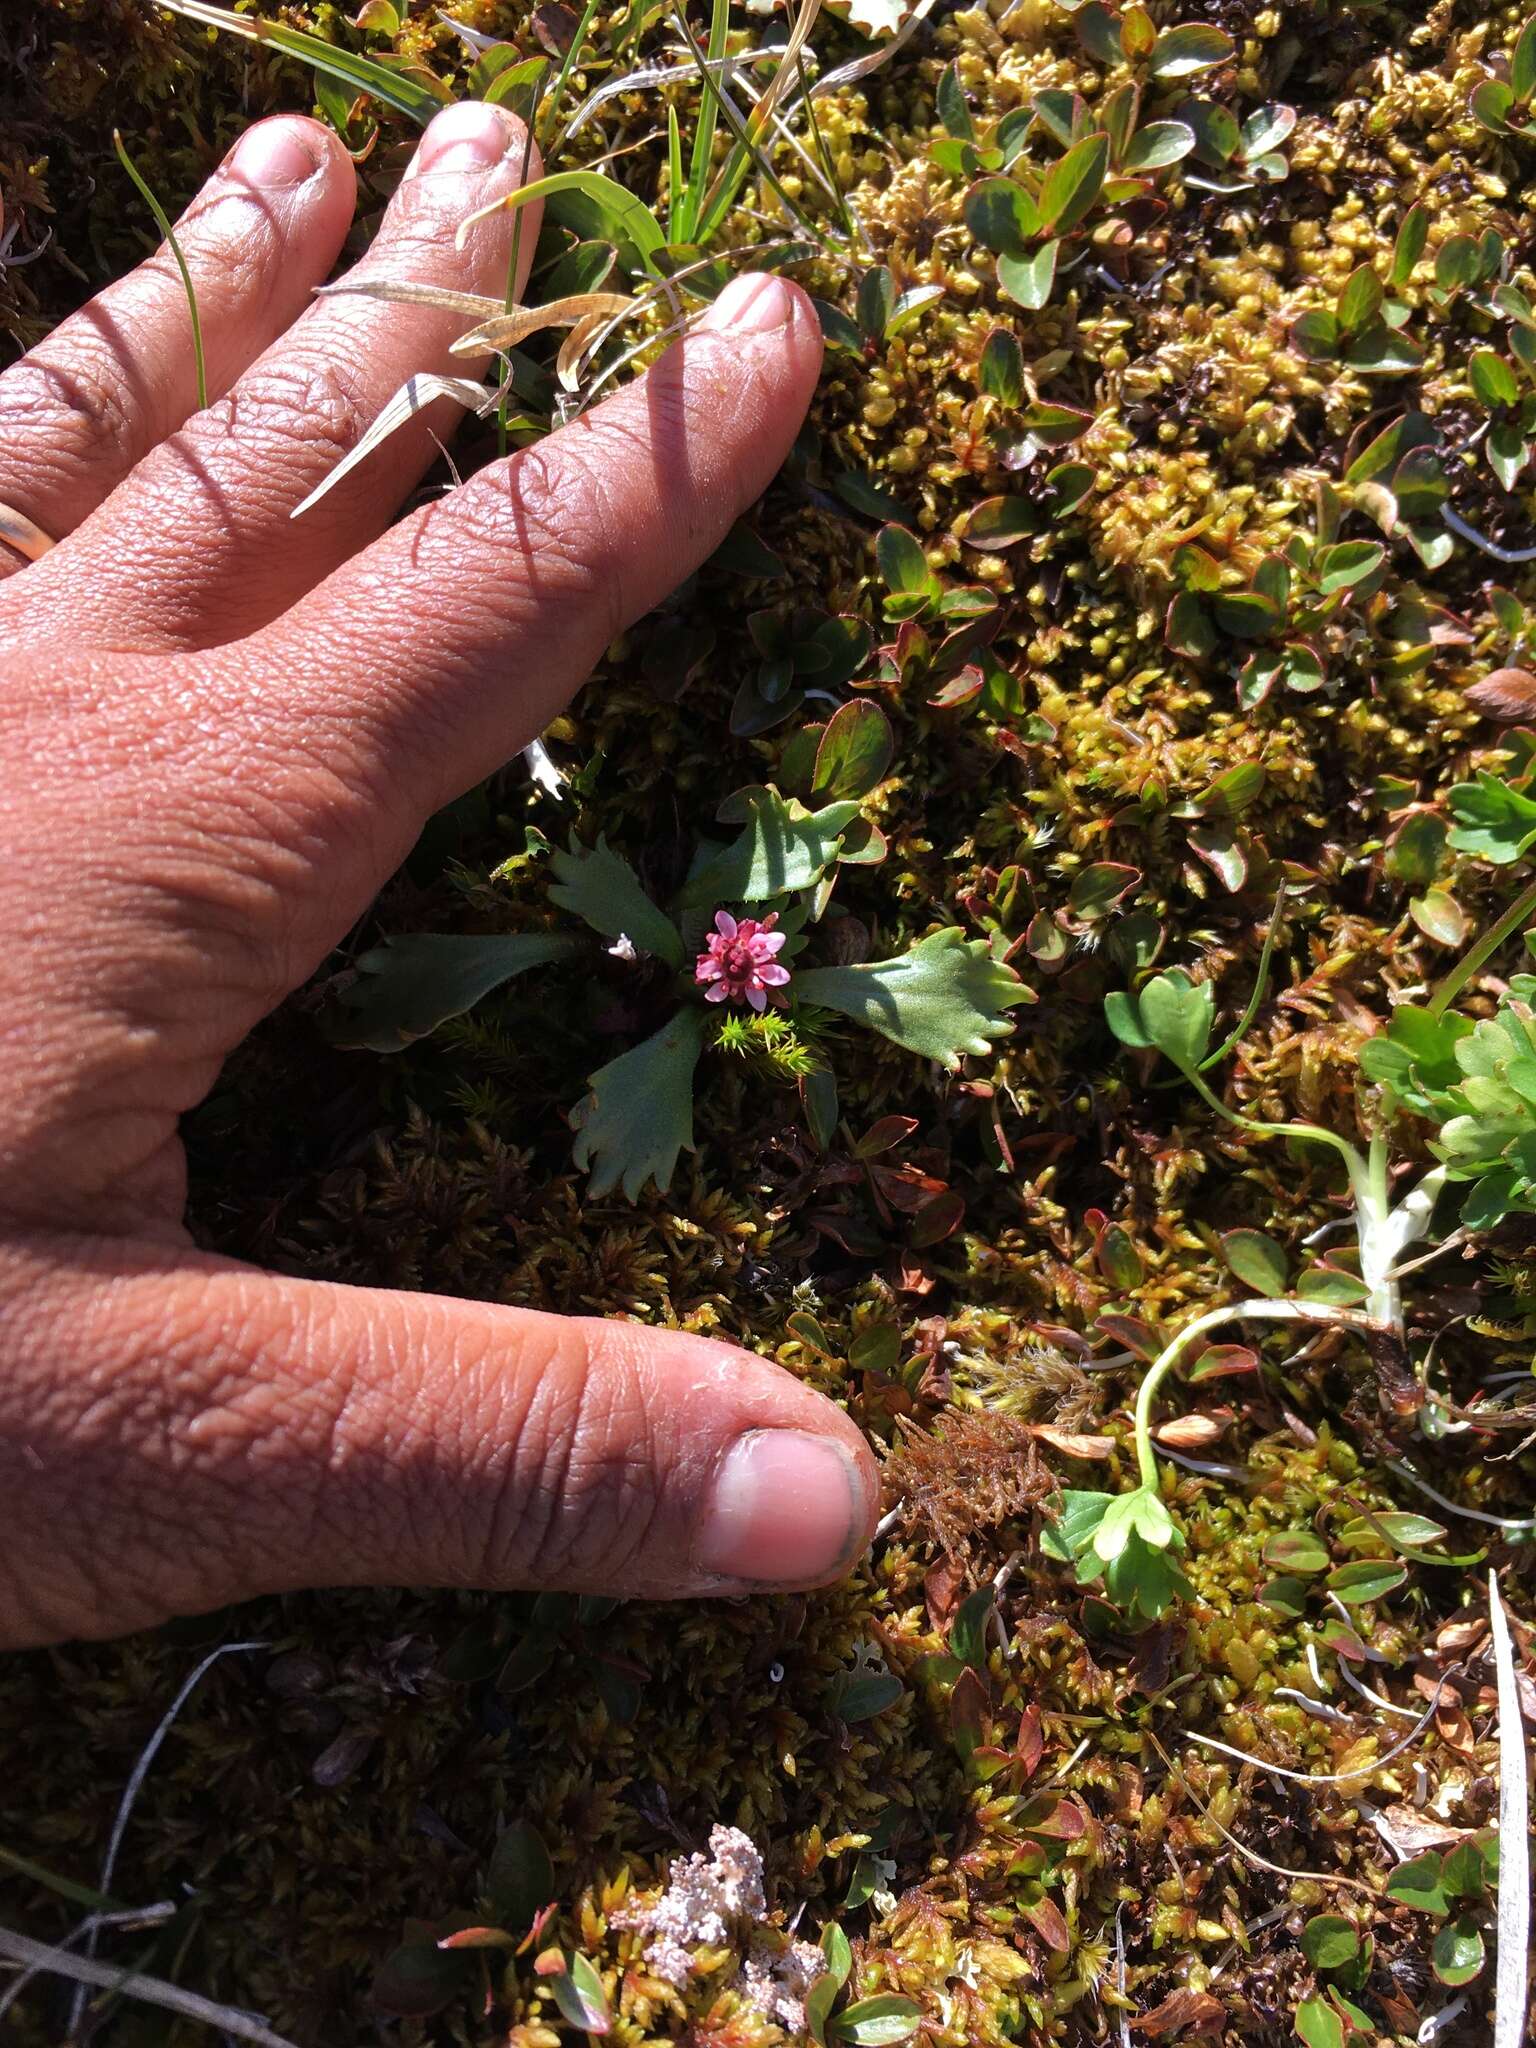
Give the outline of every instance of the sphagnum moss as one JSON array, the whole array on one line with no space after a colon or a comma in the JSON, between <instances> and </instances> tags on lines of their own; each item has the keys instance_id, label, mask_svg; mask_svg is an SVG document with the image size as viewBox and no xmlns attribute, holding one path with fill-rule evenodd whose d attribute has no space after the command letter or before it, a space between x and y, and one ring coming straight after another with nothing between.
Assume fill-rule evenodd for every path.
<instances>
[{"instance_id":1,"label":"sphagnum moss","mask_svg":"<svg viewBox=\"0 0 1536 2048\"><path fill-rule=\"evenodd\" d=\"M853 1938L854 1994L912 1997L933 2044L1112 2040L1139 2015L1146 2035L1283 2041L1320 1982L1299 1944L1308 1915L1349 1913L1376 1941L1365 2001L1381 2038L1407 2039L1442 2006L1423 1916L1379 1898L1396 1840L1487 1825L1494 1754L1472 1579L1411 1558L1403 1585L1358 1608L1329 1600L1316 1560L1393 1558L1356 1525L1414 1511L1451 1525L1447 1554L1488 1553L1518 1619L1532 1618L1528 1550L1414 1492L1348 1338L1184 1389L1210 1441L1162 1458L1162 1495L1187 1532L1188 1601L1138 1632L1038 1552L1042 1509L1057 1486L1130 1486L1132 1371L1100 1371L1098 1316L1173 1328L1228 1292L1219 1234L1240 1224L1298 1243L1341 1215L1327 1167L1223 1127L1113 1050L1099 1004L1159 955L1216 982L1229 1021L1245 1004L1280 884L1288 886L1271 988L1240 1048L1231 1097L1253 1116L1353 1128L1357 1047L1454 956L1410 906L1438 878L1477 929L1513 892L1450 854L1427 879L1397 853L1406 805L1432 806L1499 745L1462 693L1504 657L1490 583L1536 603L1533 573L1462 542L1431 572L1390 535L1392 594L1332 647L1326 688L1239 706L1230 661L1189 662L1164 634L1180 548L1198 542L1234 589L1316 520L1316 491L1410 405L1439 424L1462 516L1506 550L1531 540L1529 478L1504 492L1479 462L1466 360L1500 324L1435 296L1436 261L1454 236L1499 235L1524 286L1536 154L1481 127L1467 107L1521 27L1519 10L1193 0L1151 14L1220 28L1234 46L1213 96L1297 107L1284 181L1219 195L1164 173L1168 211L1063 275L1040 312L1022 312L965 226L965 186L932 159L948 65L979 133L1048 90L1104 105L1109 78L1056 0L936 11L884 71L818 102L822 138L873 262L944 297L868 357L832 356L799 455L755 519L787 573L756 599L878 618L884 591L849 481L890 492L943 580L995 593L1006 694L946 710L912 687L882 690L898 746L880 817L890 857L837 893L883 951L947 919L1005 940L1038 996L1013 1039L951 1080L827 1039L848 1131L914 1118L891 1163L964 1202L952 1234L922 1245L864 1178L820 1186L793 1090L744 1058L700 1102L698 1159L636 1205L583 1199L560 1115L579 1075L566 1048L609 1045L602 1001L506 992L400 1061L326 1051L302 996L245 1048L192 1132L205 1240L292 1270L677 1324L750 1344L835 1395L891 1450L892 1525L850 1585L813 1599L619 1614L550 1631L539 1684L508 1691L493 1676L544 1627L528 1599L350 1592L266 1603L237 1620L270 1651L217 1666L182 1716L137 1805L117 1880L125 1896L187 1901L147 1964L242 2005L308 2044L369 2033L368 1985L405 1924L469 1909L497 1833L525 1818L548 1842L561 1913L545 1937L592 1958L627 2042L772 2043L782 2032L740 2001L727 1956L685 1996L647 1976L623 1910L722 1822L761 1844L773 1908ZM8 218L0 318L20 346L144 245L96 144L115 124L167 205L188 195L245 119L308 99L304 76L138 6L47 0L4 39L0 165ZM784 733L730 740L730 700L757 655L738 624L740 587L710 571L668 616L714 633L678 719L650 625L627 634L550 742L577 778L577 827L637 855L775 769ZM237 1631L226 1615L123 1644L15 1660L0 1680L0 1728L19 1799L3 1846L91 1884L121 1781L194 1657ZM524 928L542 914L541 810L512 774L441 822L378 907L379 930ZM973 418L983 346L999 324L1018 334L1044 400L1089 409L1094 488L1072 516L995 553L964 544L972 510L1015 480ZM1499 1259L1431 1267L1413 1301L1418 1343L1446 1324L1434 1370L1464 1404L1490 1369L1526 1363L1530 1254L1510 1227ZM1370 263L1385 277L1412 203L1431 213L1422 262L1397 290L1424 365L1406 385L1299 354L1292 323ZM1457 1435L1418 1461L1442 1492L1510 1521L1528 1512L1530 1464ZM492 2027L466 1999L405 2031L542 2048L570 2034L537 1976L518 1965ZM653 98L612 101L576 141L648 197L661 181ZM464 46L433 10L413 11L399 52L462 79ZM0 1871L5 1921L58 1935L69 1909ZM1361 1773L1313 1792L1192 1745L1199 1733L1302 1773ZM894 1705L845 1721L850 1681L883 1667L903 1683ZM365 228L406 138L390 120L363 172ZM467 0L462 23L528 43L522 7ZM1423 1737L1375 1776L1368 1771L1453 1668ZM1487 1972L1439 2041L1487 2039ZM855 1343L875 1328L898 1333L895 1369L861 1370ZM1229 820L1208 792L1255 763L1263 779ZM1107 862L1135 880L1099 910L1081 877ZM849 273L821 259L803 273L823 298L849 303ZM41 1989L10 2015L22 2039L54 2034ZM1412 602L1436 608L1423 659L1402 662ZM623 9L596 22L593 86L627 24ZM335 8L295 5L285 18L359 41ZM995 1619L966 1623L966 1596L997 1578ZM1394 1701L1391 1717L1330 1674L1339 1667ZM823 23L826 63L859 47ZM1230 824L1243 872L1208 834Z\"/></svg>"}]
</instances>

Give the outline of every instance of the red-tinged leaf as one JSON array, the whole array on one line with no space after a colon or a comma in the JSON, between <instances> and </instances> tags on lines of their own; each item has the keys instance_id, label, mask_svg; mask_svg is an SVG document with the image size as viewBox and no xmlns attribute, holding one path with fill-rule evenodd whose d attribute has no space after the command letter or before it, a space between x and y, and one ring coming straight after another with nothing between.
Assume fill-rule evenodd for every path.
<instances>
[{"instance_id":1,"label":"red-tinged leaf","mask_svg":"<svg viewBox=\"0 0 1536 2048\"><path fill-rule=\"evenodd\" d=\"M1137 1355L1149 1361L1156 1357L1162 1347L1159 1339L1149 1326L1140 1320L1113 1314L1103 1314L1097 1318L1095 1327Z\"/></svg>"},{"instance_id":2,"label":"red-tinged leaf","mask_svg":"<svg viewBox=\"0 0 1536 2048\"><path fill-rule=\"evenodd\" d=\"M1082 1808L1073 1799L1053 1793L1043 1793L1032 1799L1016 1817L1017 1827L1029 1835L1067 1842L1079 1841L1088 1831L1088 1822Z\"/></svg>"},{"instance_id":3,"label":"red-tinged leaf","mask_svg":"<svg viewBox=\"0 0 1536 2048\"><path fill-rule=\"evenodd\" d=\"M860 1159L871 1159L887 1151L913 1134L919 1127L917 1118L893 1114L878 1119L853 1146L854 1156Z\"/></svg>"},{"instance_id":4,"label":"red-tinged leaf","mask_svg":"<svg viewBox=\"0 0 1536 2048\"><path fill-rule=\"evenodd\" d=\"M561 1949L552 1947L540 1952L534 1959L532 1967L536 1975L546 1979L565 1974L566 1967L565 1957Z\"/></svg>"},{"instance_id":5,"label":"red-tinged leaf","mask_svg":"<svg viewBox=\"0 0 1536 2048\"><path fill-rule=\"evenodd\" d=\"M962 1224L965 1214L964 1198L956 1192L950 1191L933 1198L915 1215L908 1236L909 1249L923 1250L941 1242L953 1234Z\"/></svg>"},{"instance_id":6,"label":"red-tinged leaf","mask_svg":"<svg viewBox=\"0 0 1536 2048\"><path fill-rule=\"evenodd\" d=\"M968 664L926 700L931 708L949 709L971 702L979 695L984 685L985 677L980 667Z\"/></svg>"},{"instance_id":7,"label":"red-tinged leaf","mask_svg":"<svg viewBox=\"0 0 1536 2048\"><path fill-rule=\"evenodd\" d=\"M1104 1461L1112 1456L1115 1446L1114 1439L1101 1435L1069 1431L1044 1424L1031 1425L1031 1433L1035 1438L1063 1455L1091 1461Z\"/></svg>"},{"instance_id":8,"label":"red-tinged leaf","mask_svg":"<svg viewBox=\"0 0 1536 2048\"><path fill-rule=\"evenodd\" d=\"M1032 1704L1024 1709L1015 1748L1015 1759L1026 1779L1034 1774L1043 1756L1044 1746L1042 1717L1038 1707Z\"/></svg>"},{"instance_id":9,"label":"red-tinged leaf","mask_svg":"<svg viewBox=\"0 0 1536 2048\"><path fill-rule=\"evenodd\" d=\"M517 1948L516 1938L502 1929L482 1926L466 1928L442 1937L436 1945L442 1950L468 1949Z\"/></svg>"},{"instance_id":10,"label":"red-tinged leaf","mask_svg":"<svg viewBox=\"0 0 1536 2048\"><path fill-rule=\"evenodd\" d=\"M1055 1953L1066 1954L1071 1948L1070 1930L1057 1904L1048 1896L1043 1896L1031 1904L1023 1904L1020 1909L1040 1937Z\"/></svg>"},{"instance_id":11,"label":"red-tinged leaf","mask_svg":"<svg viewBox=\"0 0 1536 2048\"><path fill-rule=\"evenodd\" d=\"M1220 1377L1245 1375L1258 1372L1260 1363L1258 1354L1247 1346L1228 1344L1210 1346L1200 1356L1185 1376L1191 1385Z\"/></svg>"},{"instance_id":12,"label":"red-tinged leaf","mask_svg":"<svg viewBox=\"0 0 1536 2048\"><path fill-rule=\"evenodd\" d=\"M990 1700L986 1683L972 1666L966 1665L956 1680L952 1690L949 1705L949 1727L952 1742L963 1761L968 1760L981 1744L984 1718Z\"/></svg>"},{"instance_id":13,"label":"red-tinged leaf","mask_svg":"<svg viewBox=\"0 0 1536 2048\"><path fill-rule=\"evenodd\" d=\"M1536 675L1519 668L1500 668L1470 685L1464 691L1464 700L1483 716L1502 723L1520 723L1536 715Z\"/></svg>"}]
</instances>

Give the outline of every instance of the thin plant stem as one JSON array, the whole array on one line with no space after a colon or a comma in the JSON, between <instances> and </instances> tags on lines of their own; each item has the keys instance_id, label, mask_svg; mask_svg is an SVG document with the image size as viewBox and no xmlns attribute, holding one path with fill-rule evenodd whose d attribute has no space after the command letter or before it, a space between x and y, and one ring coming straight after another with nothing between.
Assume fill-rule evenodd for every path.
<instances>
[{"instance_id":1,"label":"thin plant stem","mask_svg":"<svg viewBox=\"0 0 1536 2048\"><path fill-rule=\"evenodd\" d=\"M1437 986L1427 1006L1428 1014L1436 1020L1442 1017L1452 1001L1514 932L1536 909L1536 883L1532 883Z\"/></svg>"},{"instance_id":2,"label":"thin plant stem","mask_svg":"<svg viewBox=\"0 0 1536 2048\"><path fill-rule=\"evenodd\" d=\"M115 152L122 166L149 208L178 268L189 308L196 375L198 411L206 410L209 400L205 353L200 312L194 283L172 224L160 202L129 156L119 131L113 130L113 143Z\"/></svg>"},{"instance_id":3,"label":"thin plant stem","mask_svg":"<svg viewBox=\"0 0 1536 2048\"><path fill-rule=\"evenodd\" d=\"M850 207L839 183L829 149L821 130L806 74L803 50L796 60L809 129L823 172L823 179L837 206L843 230L852 249L857 243L857 233Z\"/></svg>"},{"instance_id":4,"label":"thin plant stem","mask_svg":"<svg viewBox=\"0 0 1536 2048\"><path fill-rule=\"evenodd\" d=\"M513 235L510 249L504 296L504 310L511 313L517 300L518 275L525 216L523 209L518 209L515 218ZM508 454L510 384L504 388L497 407L497 428L498 456L503 458ZM533 123L526 128L525 145L519 176L519 186L527 183L534 145Z\"/></svg>"},{"instance_id":5,"label":"thin plant stem","mask_svg":"<svg viewBox=\"0 0 1536 2048\"><path fill-rule=\"evenodd\" d=\"M1369 1317L1331 1304L1289 1298L1255 1300L1226 1304L1203 1313L1181 1329L1164 1348L1143 1377L1134 1412L1134 1429L1140 1484L1155 1492L1158 1482L1157 1464L1151 1436L1151 1412L1159 1387L1189 1349L1215 1329L1229 1322L1249 1320L1304 1322L1321 1325L1341 1325L1368 1331L1375 1326Z\"/></svg>"},{"instance_id":6,"label":"thin plant stem","mask_svg":"<svg viewBox=\"0 0 1536 2048\"><path fill-rule=\"evenodd\" d=\"M1319 1126L1304 1122L1277 1124L1259 1121L1233 1110L1220 1099L1203 1079L1198 1070L1187 1069L1185 1075L1206 1103L1226 1120L1255 1134L1307 1138L1330 1146L1342 1156L1356 1189L1369 1184L1369 1170L1358 1149L1337 1134Z\"/></svg>"},{"instance_id":7,"label":"thin plant stem","mask_svg":"<svg viewBox=\"0 0 1536 2048\"><path fill-rule=\"evenodd\" d=\"M1281 884L1261 952L1256 978L1248 1003L1238 1023L1222 1044L1199 1063L1202 1072L1224 1060L1240 1042L1252 1024L1267 988L1270 963L1277 939L1287 893L1286 884Z\"/></svg>"},{"instance_id":8,"label":"thin plant stem","mask_svg":"<svg viewBox=\"0 0 1536 2048\"><path fill-rule=\"evenodd\" d=\"M743 182L753 165L777 196L789 219L808 237L825 250L827 238L800 214L752 134L750 120L743 119L724 90L710 77L705 55L680 8L674 8L673 19L699 66L701 80L732 133L736 145L703 204L701 215L691 222L693 239L706 242Z\"/></svg>"}]
</instances>

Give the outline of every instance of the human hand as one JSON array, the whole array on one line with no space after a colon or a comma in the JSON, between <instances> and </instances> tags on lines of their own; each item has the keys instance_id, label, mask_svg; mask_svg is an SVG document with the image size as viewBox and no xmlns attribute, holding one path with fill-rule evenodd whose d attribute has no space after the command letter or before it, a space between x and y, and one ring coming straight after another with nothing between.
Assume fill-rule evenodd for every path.
<instances>
[{"instance_id":1,"label":"human hand","mask_svg":"<svg viewBox=\"0 0 1536 2048\"><path fill-rule=\"evenodd\" d=\"M797 429L818 373L820 332L804 295L771 277L742 278L645 377L571 425L383 531L434 453L430 416L391 439L299 521L288 518L411 372L449 369L457 316L344 295L310 304L352 221L355 179L344 150L318 123L281 117L250 130L180 225L206 331L212 408L198 416L187 304L166 252L105 293L0 378L0 529L21 544L0 567L0 1131L0 1642L109 1635L261 1592L337 1583L424 1583L682 1595L823 1582L845 1568L868 1538L878 1488L870 1453L846 1416L767 1361L681 1333L274 1277L190 1247L178 1118L208 1092L230 1047L323 960L410 847L425 817L511 757L564 705L612 637L676 586L767 484ZM456 224L519 181L524 132L503 112L470 103L434 121L362 269L499 293L511 251L512 215L484 219L456 253Z\"/></svg>"}]
</instances>

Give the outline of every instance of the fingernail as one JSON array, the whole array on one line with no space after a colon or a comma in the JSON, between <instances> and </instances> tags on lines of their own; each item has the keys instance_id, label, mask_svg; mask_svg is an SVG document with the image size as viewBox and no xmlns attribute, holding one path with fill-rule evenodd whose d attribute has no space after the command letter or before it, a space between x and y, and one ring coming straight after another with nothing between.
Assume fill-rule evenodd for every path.
<instances>
[{"instance_id":1,"label":"fingernail","mask_svg":"<svg viewBox=\"0 0 1536 2048\"><path fill-rule=\"evenodd\" d=\"M235 172L252 185L262 187L294 187L307 181L320 166L320 152L302 124L280 117L260 123L242 138L226 163L226 170Z\"/></svg>"},{"instance_id":2,"label":"fingernail","mask_svg":"<svg viewBox=\"0 0 1536 2048\"><path fill-rule=\"evenodd\" d=\"M512 120L502 109L477 101L464 101L447 108L435 117L425 132L407 176L414 178L426 174L462 172L488 168L500 162L510 150L514 132Z\"/></svg>"},{"instance_id":3,"label":"fingernail","mask_svg":"<svg viewBox=\"0 0 1536 2048\"><path fill-rule=\"evenodd\" d=\"M786 325L792 316L795 296L782 278L769 273L746 273L732 280L722 291L698 323L701 328L714 331L725 329L738 333L766 332Z\"/></svg>"},{"instance_id":4,"label":"fingernail","mask_svg":"<svg viewBox=\"0 0 1536 2048\"><path fill-rule=\"evenodd\" d=\"M748 1433L731 1446L718 1470L696 1539L694 1562L701 1572L741 1581L788 1584L819 1579L852 1562L857 1538L864 1525L862 1493L850 1459L834 1441L797 1431L767 1430Z\"/></svg>"}]
</instances>

